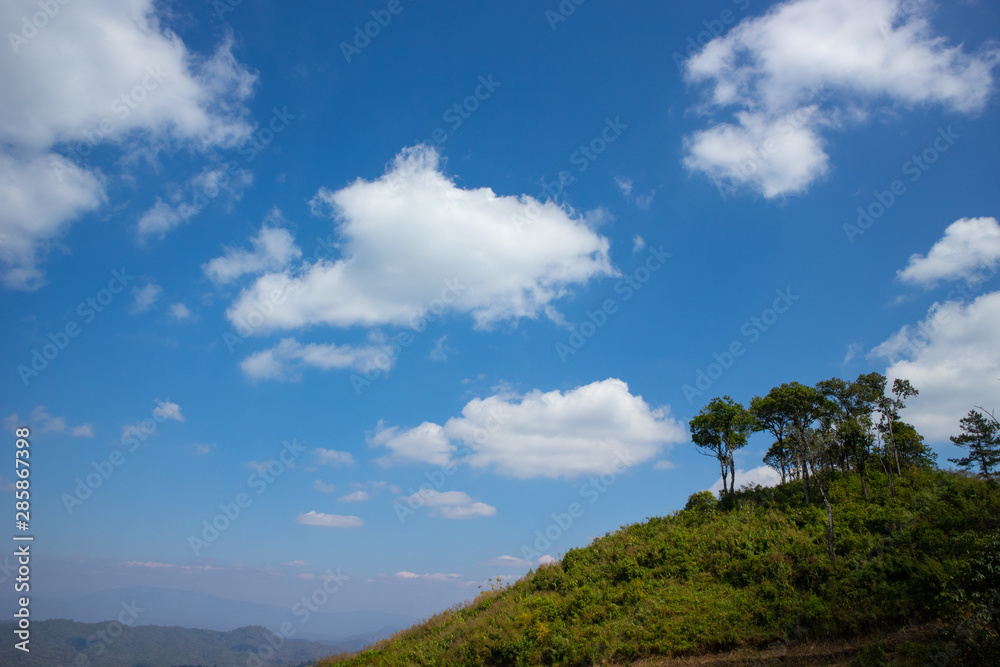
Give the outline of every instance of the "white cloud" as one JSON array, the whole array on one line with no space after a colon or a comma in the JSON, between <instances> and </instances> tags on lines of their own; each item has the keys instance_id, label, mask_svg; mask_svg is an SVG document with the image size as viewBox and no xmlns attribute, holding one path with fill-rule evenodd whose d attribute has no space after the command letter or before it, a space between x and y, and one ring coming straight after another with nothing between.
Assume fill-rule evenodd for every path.
<instances>
[{"instance_id":1,"label":"white cloud","mask_svg":"<svg viewBox=\"0 0 1000 667\"><path fill-rule=\"evenodd\" d=\"M338 501L343 502L364 502L369 500L369 494L361 489L350 494L338 498Z\"/></svg>"},{"instance_id":2,"label":"white cloud","mask_svg":"<svg viewBox=\"0 0 1000 667\"><path fill-rule=\"evenodd\" d=\"M146 211L139 220L136 227L137 240L142 245L161 240L170 232L187 223L224 192L228 195L223 201L228 202L237 201L241 199L246 188L253 183L252 173L240 167L231 172L229 165L207 166L199 173L189 179L185 185L174 193L173 204L166 203L159 196L153 207Z\"/></svg>"},{"instance_id":3,"label":"white cloud","mask_svg":"<svg viewBox=\"0 0 1000 667\"><path fill-rule=\"evenodd\" d=\"M194 444L194 453L198 456L205 456L209 454L216 449L216 443L211 443L207 444Z\"/></svg>"},{"instance_id":4,"label":"white cloud","mask_svg":"<svg viewBox=\"0 0 1000 667\"><path fill-rule=\"evenodd\" d=\"M156 203L139 218L136 230L140 243L145 243L151 240L161 240L169 232L185 223L192 217L198 213L198 209L189 203L182 203L175 207L163 201L158 196Z\"/></svg>"},{"instance_id":5,"label":"white cloud","mask_svg":"<svg viewBox=\"0 0 1000 667\"><path fill-rule=\"evenodd\" d=\"M447 361L447 354L449 350L446 345L447 333L436 340L434 347L428 355L428 359L435 361Z\"/></svg>"},{"instance_id":6,"label":"white cloud","mask_svg":"<svg viewBox=\"0 0 1000 667\"><path fill-rule=\"evenodd\" d=\"M737 469L735 475L734 488L738 489L747 484L753 485L770 486L774 486L780 483L780 474L768 466L762 466L749 470ZM716 493L723 488L723 483L720 477L708 490Z\"/></svg>"},{"instance_id":7,"label":"white cloud","mask_svg":"<svg viewBox=\"0 0 1000 667\"><path fill-rule=\"evenodd\" d=\"M400 499L400 501L409 503L411 507L418 506L425 506L429 507L433 516L439 516L449 519L464 519L485 516L495 516L496 508L483 502L477 501L464 492L454 491L441 492L430 488L422 489L411 495Z\"/></svg>"},{"instance_id":8,"label":"white cloud","mask_svg":"<svg viewBox=\"0 0 1000 667\"><path fill-rule=\"evenodd\" d=\"M293 338L284 338L274 347L254 353L241 361L240 366L246 376L252 380L298 381L301 377L301 369L305 367L314 367L322 370L341 369L352 369L363 372L373 369L390 370L395 360L383 347L373 346L354 347L350 345L322 344L311 344L303 345Z\"/></svg>"},{"instance_id":9,"label":"white cloud","mask_svg":"<svg viewBox=\"0 0 1000 667\"><path fill-rule=\"evenodd\" d=\"M1000 326L1000 291L980 296L970 303L951 301L934 304L925 319L916 326L905 326L873 350L871 355L888 359L889 365L885 372L890 383L897 378L908 379L921 394L907 400L907 408L902 414L902 420L912 423L930 442L943 443L960 431L959 422L976 404L992 410L1000 408L1000 348L997 343Z\"/></svg>"},{"instance_id":10,"label":"white cloud","mask_svg":"<svg viewBox=\"0 0 1000 667\"><path fill-rule=\"evenodd\" d=\"M538 390L521 395L506 392L483 399L473 399L463 408L461 416L450 419L442 426L427 422L413 429L402 431L397 427L386 428L381 423L369 445L387 447L392 455L378 460L381 465L414 461L442 465L451 461L458 451L456 443L462 443L466 451L457 458L476 468L493 467L498 474L520 478L547 477L568 477L605 472L622 465L626 467L655 458L667 444L687 441L687 428L668 415L668 408L653 409L639 396L632 396L625 382L611 378L565 392L555 391L544 393Z\"/></svg>"},{"instance_id":11,"label":"white cloud","mask_svg":"<svg viewBox=\"0 0 1000 667\"><path fill-rule=\"evenodd\" d=\"M169 311L170 316L175 320L180 321L187 319L191 316L191 312L185 304L181 303L175 303L170 306Z\"/></svg>"},{"instance_id":12,"label":"white cloud","mask_svg":"<svg viewBox=\"0 0 1000 667\"><path fill-rule=\"evenodd\" d=\"M620 191L626 199L631 196L633 189L633 184L632 180L626 177L619 177L621 176L615 178L615 182Z\"/></svg>"},{"instance_id":13,"label":"white cloud","mask_svg":"<svg viewBox=\"0 0 1000 667\"><path fill-rule=\"evenodd\" d=\"M400 579L409 579L407 580L420 579L434 581L457 581L461 579L461 575L454 573L438 573L418 574L407 571L400 571L395 574L396 577Z\"/></svg>"},{"instance_id":14,"label":"white cloud","mask_svg":"<svg viewBox=\"0 0 1000 667\"><path fill-rule=\"evenodd\" d=\"M929 287L941 280L965 279L970 280L977 276L980 269L995 270L1000 258L1000 225L993 217L961 218L948 226L942 238L934 244L927 256L916 254L912 255L906 268L898 272L899 279L904 282Z\"/></svg>"},{"instance_id":15,"label":"white cloud","mask_svg":"<svg viewBox=\"0 0 1000 667\"><path fill-rule=\"evenodd\" d=\"M659 460L654 465L654 470L670 470L674 468L675 464L668 460Z\"/></svg>"},{"instance_id":16,"label":"white cloud","mask_svg":"<svg viewBox=\"0 0 1000 667\"><path fill-rule=\"evenodd\" d=\"M336 486L332 484L327 484L320 480L315 480L313 484L313 488L323 493L334 493L336 490Z\"/></svg>"},{"instance_id":17,"label":"white cloud","mask_svg":"<svg viewBox=\"0 0 1000 667\"><path fill-rule=\"evenodd\" d=\"M232 56L232 39L225 39L210 57L191 52L179 37L158 22L153 0L94 0L83 3L59 4L58 13L28 41L18 36L23 17L39 13L39 4L33 0L11 0L0 4L0 24L12 27L0 52L0 87L5 97L0 109L0 233L9 235L0 250L5 284L12 288L35 289L45 281L38 263L73 221L99 207L106 199L104 177L96 170L80 164L101 143L131 152L164 147L203 150L216 146L234 146L251 132L244 101L251 95L256 78Z\"/></svg>"},{"instance_id":18,"label":"white cloud","mask_svg":"<svg viewBox=\"0 0 1000 667\"><path fill-rule=\"evenodd\" d=\"M376 462L385 467L401 463L422 462L437 465L446 465L457 448L451 443L443 428L436 424L425 422L419 426L408 430L402 430L398 427L385 428L384 423L380 421L373 436L369 438L369 446L386 446L392 453L388 456L377 459Z\"/></svg>"},{"instance_id":19,"label":"white cloud","mask_svg":"<svg viewBox=\"0 0 1000 667\"><path fill-rule=\"evenodd\" d=\"M179 422L184 422L185 418L182 413L180 406L176 403L168 401L165 402L157 401L158 405L153 410L153 415L161 421L168 419L172 419Z\"/></svg>"},{"instance_id":20,"label":"white cloud","mask_svg":"<svg viewBox=\"0 0 1000 667\"><path fill-rule=\"evenodd\" d=\"M842 363L847 364L856 357L858 353L862 351L862 347L858 342L849 344Z\"/></svg>"},{"instance_id":21,"label":"white cloud","mask_svg":"<svg viewBox=\"0 0 1000 667\"><path fill-rule=\"evenodd\" d=\"M225 254L204 264L202 268L207 277L219 285L230 283L245 275L285 269L292 261L300 258L303 252L296 246L292 236L288 230L270 225L281 222L280 212L274 210L256 236L251 239L252 250L226 248Z\"/></svg>"},{"instance_id":22,"label":"white cloud","mask_svg":"<svg viewBox=\"0 0 1000 667\"><path fill-rule=\"evenodd\" d=\"M636 234L633 238L633 243L632 252L637 253L641 251L646 246L646 242L640 235Z\"/></svg>"},{"instance_id":23,"label":"white cloud","mask_svg":"<svg viewBox=\"0 0 1000 667\"><path fill-rule=\"evenodd\" d=\"M45 406L39 405L32 410L31 422L41 432L66 433L68 429L72 437L93 437L93 429L91 424L87 423L69 428L63 416L54 417L46 411ZM9 426L8 431L19 425L17 413L8 416L4 424Z\"/></svg>"},{"instance_id":24,"label":"white cloud","mask_svg":"<svg viewBox=\"0 0 1000 667\"><path fill-rule=\"evenodd\" d=\"M973 55L932 32L927 16L928 8L906 0L792 0L776 5L763 16L745 19L725 35L715 38L684 64L687 82L707 85L710 91L706 109L737 107L737 124L719 123L686 139L686 167L735 186L747 185L770 198L803 191L830 169L820 132L827 127L860 122L868 116L866 108L880 102L908 106L936 104L958 112L973 113L982 109L993 90L992 70L1000 59L1000 51L990 46Z\"/></svg>"},{"instance_id":25,"label":"white cloud","mask_svg":"<svg viewBox=\"0 0 1000 667\"><path fill-rule=\"evenodd\" d=\"M499 196L487 188L461 190L440 170L438 153L425 145L400 152L386 174L374 181L360 179L335 193L322 188L312 201L314 211L331 213L336 219L341 259L306 262L295 271L265 274L241 294L226 314L238 326L263 299L277 290L284 295L258 333L322 323L339 327L410 324L431 309L470 314L479 328L541 314L573 284L584 284L591 278L616 274L608 257L609 241L590 230L587 220L551 202L542 204L527 196Z\"/></svg>"},{"instance_id":26,"label":"white cloud","mask_svg":"<svg viewBox=\"0 0 1000 667\"><path fill-rule=\"evenodd\" d=\"M162 288L154 282L150 282L141 288L137 287L132 287L132 293L134 298L134 302L132 306L132 312L137 313L142 313L151 309L159 299L162 293Z\"/></svg>"},{"instance_id":27,"label":"white cloud","mask_svg":"<svg viewBox=\"0 0 1000 667\"><path fill-rule=\"evenodd\" d=\"M333 467L352 465L354 461L351 452L333 450L321 448L316 448L314 452L317 461L319 465L329 465Z\"/></svg>"},{"instance_id":28,"label":"white cloud","mask_svg":"<svg viewBox=\"0 0 1000 667\"><path fill-rule=\"evenodd\" d=\"M335 528L349 528L360 527L364 525L364 521L356 516L349 516L319 513L311 510L310 512L298 515L297 520L298 524Z\"/></svg>"},{"instance_id":29,"label":"white cloud","mask_svg":"<svg viewBox=\"0 0 1000 667\"><path fill-rule=\"evenodd\" d=\"M530 561L508 555L504 555L496 558L485 560L478 563L481 566L487 567L521 569L536 568L541 565L558 562L555 558L549 555L543 555L537 560Z\"/></svg>"},{"instance_id":30,"label":"white cloud","mask_svg":"<svg viewBox=\"0 0 1000 667\"><path fill-rule=\"evenodd\" d=\"M67 229L71 222L83 214L93 210L105 201L104 182L100 174L80 167L61 156L53 154L16 157L0 151L0 236L0 261L4 263L3 280L8 288L30 290L36 289L44 283L43 275L37 265L49 246Z\"/></svg>"}]
</instances>

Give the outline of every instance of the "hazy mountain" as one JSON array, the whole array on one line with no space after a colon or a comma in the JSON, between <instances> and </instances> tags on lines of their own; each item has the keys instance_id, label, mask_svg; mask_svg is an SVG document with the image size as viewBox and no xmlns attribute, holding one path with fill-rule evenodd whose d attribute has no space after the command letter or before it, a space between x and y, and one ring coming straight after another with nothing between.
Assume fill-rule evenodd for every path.
<instances>
[{"instance_id":1,"label":"hazy mountain","mask_svg":"<svg viewBox=\"0 0 1000 667\"><path fill-rule=\"evenodd\" d=\"M336 640L361 636L370 641L377 634L380 638L413 624L417 619L405 615L371 611L363 611L330 613L310 612L307 621L302 612L295 614L291 608L226 599L209 594L191 591L143 587L131 587L109 590L73 597L32 597L33 619L67 619L87 623L98 623L118 618L121 613L128 619L133 612L125 608L135 606L135 625L179 626L220 631L226 631L245 626L260 626L277 632L283 623L292 623L295 639Z\"/></svg>"},{"instance_id":2,"label":"hazy mountain","mask_svg":"<svg viewBox=\"0 0 1000 667\"><path fill-rule=\"evenodd\" d=\"M57 665L100 665L104 667L171 667L192 665L217 666L247 665L255 654L261 659L252 663L269 666L310 664L320 657L358 648L365 642L356 640L333 644L292 639L279 641L274 634L259 626L240 628L227 632L176 627L144 626L128 627L109 621L88 624L64 620L33 621L29 654L15 648L13 640L0 643L0 664L30 667L53 667ZM0 634L11 638L13 624L0 624Z\"/></svg>"}]
</instances>

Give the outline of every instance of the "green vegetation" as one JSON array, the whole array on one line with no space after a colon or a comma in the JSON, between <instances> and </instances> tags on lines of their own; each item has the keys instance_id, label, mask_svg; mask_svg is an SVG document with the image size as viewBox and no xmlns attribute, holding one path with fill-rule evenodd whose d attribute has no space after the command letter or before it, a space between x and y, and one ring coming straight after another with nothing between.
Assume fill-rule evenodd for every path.
<instances>
[{"instance_id":1,"label":"green vegetation","mask_svg":"<svg viewBox=\"0 0 1000 667\"><path fill-rule=\"evenodd\" d=\"M354 655L330 658L319 665L574 665L617 664L742 651L747 661L698 662L702 664L782 664L796 649L827 646L826 659L797 657L794 664L893 665L986 665L1000 662L1000 487L991 477L939 470L920 436L899 415L915 388L898 379L887 397L885 376L873 373L849 383L835 378L811 388L792 382L753 399L748 410L728 397L713 400L691 423L694 443L718 458L724 479L733 471L732 453L744 444L747 430L767 431L777 438L764 460L779 470L784 482L776 487L733 489L731 480L717 499L709 492L693 493L683 510L621 528L504 588L497 586L467 604L442 613Z\"/></svg>"}]
</instances>

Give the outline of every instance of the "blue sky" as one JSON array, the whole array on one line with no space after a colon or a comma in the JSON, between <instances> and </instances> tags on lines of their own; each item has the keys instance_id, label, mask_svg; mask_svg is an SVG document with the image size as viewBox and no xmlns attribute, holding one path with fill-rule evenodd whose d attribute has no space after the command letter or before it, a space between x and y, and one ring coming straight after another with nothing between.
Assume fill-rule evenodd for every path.
<instances>
[{"instance_id":1,"label":"blue sky","mask_svg":"<svg viewBox=\"0 0 1000 667\"><path fill-rule=\"evenodd\" d=\"M945 459L960 418L975 405L1000 408L1000 317L996 73L1000 9L989 3L797 0L771 5L746 1L630 8L603 2L453 3L230 3L103 0L86 3L7 2L0 14L8 41L0 51L0 259L6 320L1 403L11 450L17 425L32 428L32 526L39 542L39 595L83 593L133 584L208 591L225 597L289 606L334 571L351 578L325 610L375 609L425 615L472 596L489 576L513 577L619 526L680 508L689 494L717 483L718 467L690 445L686 422L715 395L745 402L782 382L850 378L872 370L910 379L921 392L904 414ZM761 434L737 457L738 481L774 481L760 461L769 443ZM0 474L12 505L13 468Z\"/></svg>"}]
</instances>

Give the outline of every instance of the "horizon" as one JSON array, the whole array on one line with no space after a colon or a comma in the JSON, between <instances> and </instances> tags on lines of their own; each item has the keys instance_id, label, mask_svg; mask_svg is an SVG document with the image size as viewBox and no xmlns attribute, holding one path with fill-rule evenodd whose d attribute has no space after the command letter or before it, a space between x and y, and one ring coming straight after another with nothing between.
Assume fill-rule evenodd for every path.
<instances>
[{"instance_id":1,"label":"horizon","mask_svg":"<svg viewBox=\"0 0 1000 667\"><path fill-rule=\"evenodd\" d=\"M31 429L32 597L45 601L134 587L189 591L284 609L302 633L295 605L311 599L315 614L376 611L421 619L472 598L496 576L506 582L626 524L678 510L695 491L720 489L718 465L692 445L687 422L714 397L726 395L745 405L777 385L875 373L909 380L918 391L902 413L944 462L962 451L949 441L970 408L1000 409L1000 315L996 81L1000 8L979 2L947 7L899 0L788 0L757 5L746 0L632 11L596 2L547 0L520 6L433 6L399 0L298 7L132 0L61 4L16 0L0 10L7 43L0 50L0 82L9 93L0 109L0 288L8 320L0 409L12 454L18 427ZM736 484L776 484L779 475L761 462L771 439L758 432L736 456ZM0 492L13 511L16 471L0 471ZM5 592L14 575L12 551L0 565Z\"/></svg>"}]
</instances>

